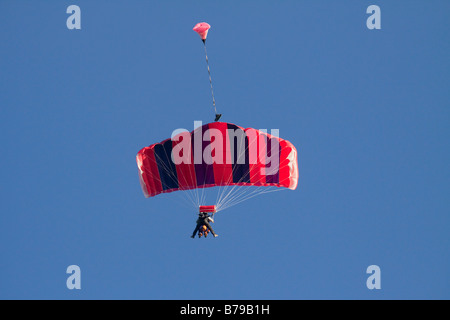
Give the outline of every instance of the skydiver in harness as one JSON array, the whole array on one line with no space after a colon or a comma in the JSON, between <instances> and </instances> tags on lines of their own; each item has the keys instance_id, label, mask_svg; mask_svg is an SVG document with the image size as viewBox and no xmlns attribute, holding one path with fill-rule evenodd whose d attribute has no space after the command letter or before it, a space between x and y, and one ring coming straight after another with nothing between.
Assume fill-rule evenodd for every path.
<instances>
[{"instance_id":1,"label":"skydiver in harness","mask_svg":"<svg viewBox=\"0 0 450 320\"><path fill-rule=\"evenodd\" d=\"M206 236L208 230L212 233L214 237L217 237L218 236L214 231L209 223L210 222L214 222L213 218L207 213L205 212L200 212L199 215L199 217L196 222L197 224L192 235L191 234L191 238L194 238L197 233L204 226L206 226L207 229L205 235Z\"/></svg>"}]
</instances>

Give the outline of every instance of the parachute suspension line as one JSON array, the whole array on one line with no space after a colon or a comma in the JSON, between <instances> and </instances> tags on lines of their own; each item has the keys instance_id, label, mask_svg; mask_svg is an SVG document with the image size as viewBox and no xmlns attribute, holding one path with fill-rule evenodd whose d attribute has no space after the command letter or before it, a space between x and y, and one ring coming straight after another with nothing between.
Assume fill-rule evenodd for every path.
<instances>
[{"instance_id":1,"label":"parachute suspension line","mask_svg":"<svg viewBox=\"0 0 450 320\"><path fill-rule=\"evenodd\" d=\"M224 187L221 193L220 191L220 196L217 202L217 208L220 208L222 204L233 191L236 187L245 177L246 176L242 176L237 183L230 188L228 187L233 178L233 176L237 167L235 166L232 170L232 172L229 178L229 181L227 181L225 188ZM239 163L240 158L241 160L242 150L241 153L237 155L237 161L235 162ZM249 144L246 149L243 152L245 157L245 155L246 150L251 146ZM241 143L245 142L243 140L242 141L243 137L241 134L241 139L239 142ZM229 191L227 190L232 189Z\"/></svg>"},{"instance_id":2,"label":"parachute suspension line","mask_svg":"<svg viewBox=\"0 0 450 320\"><path fill-rule=\"evenodd\" d=\"M209 78L210 86L211 90L212 98L213 105L217 120L214 121L216 121L218 120L218 116L217 109L216 107L214 94L212 80L209 64L209 63L206 46L206 40L202 40L203 44L204 44L204 48L206 60L207 67Z\"/></svg>"},{"instance_id":3,"label":"parachute suspension line","mask_svg":"<svg viewBox=\"0 0 450 320\"><path fill-rule=\"evenodd\" d=\"M183 198L183 196L177 193L177 196L181 199L186 203L187 207L191 207L192 204L194 204L194 208L195 206L194 202L190 199L186 197L186 195L185 194ZM153 174L150 170L146 169L144 169L146 173L150 175L151 177L161 183L163 182L159 179L159 178L154 175ZM191 201L189 204L189 200ZM165 171L167 172L166 169Z\"/></svg>"},{"instance_id":4,"label":"parachute suspension line","mask_svg":"<svg viewBox=\"0 0 450 320\"><path fill-rule=\"evenodd\" d=\"M195 199L193 195L192 194L192 190L186 189L180 189L184 191L176 194L187 203L188 207L189 206L191 205L189 203L193 204L194 207L196 207ZM157 158L162 165L161 168L167 173L169 178L174 182L178 181L177 175L176 177L172 170L165 165L165 161L156 153L154 153L156 158ZM166 159L170 159L169 154L168 156L165 150L164 151L166 158ZM161 181L160 179L157 180Z\"/></svg>"},{"instance_id":5,"label":"parachute suspension line","mask_svg":"<svg viewBox=\"0 0 450 320\"><path fill-rule=\"evenodd\" d=\"M230 188L225 187L221 193L217 203L217 212L229 207L235 204L243 201L260 194L267 192L267 187L255 186L249 186L246 188L235 188L247 176L242 176L237 183ZM247 147L237 155L237 163L239 163L242 158L250 147L258 140L256 138L248 143ZM259 183L264 177L262 177L255 183ZM235 168L232 169L232 175L233 175ZM241 138L245 138L242 135ZM243 143L242 139L240 142ZM251 190L251 192L247 191Z\"/></svg>"},{"instance_id":6,"label":"parachute suspension line","mask_svg":"<svg viewBox=\"0 0 450 320\"><path fill-rule=\"evenodd\" d=\"M233 192L234 185L230 192L217 204L217 212L244 201L254 197L261 194L269 193L279 191L287 190L287 188L282 188L278 186L273 186L267 187L257 186L248 186L237 189ZM260 176L262 177L255 182L256 184L260 183L266 176ZM280 163L280 166L285 165L286 160ZM239 191L243 189L243 191Z\"/></svg>"},{"instance_id":7,"label":"parachute suspension line","mask_svg":"<svg viewBox=\"0 0 450 320\"><path fill-rule=\"evenodd\" d=\"M243 175L236 184L231 186L232 187L226 186L220 195L217 205L218 208L217 211L220 211L223 205L227 203L231 197L235 195L240 193L243 194L245 193L247 188L237 188L237 187L243 180L243 179L247 176ZM245 158L245 154L250 147L254 142L255 141L251 141L244 150L242 150L237 156L237 160L235 162L240 163L241 157L244 156ZM236 167L232 169L232 173L230 176L230 180L234 174ZM241 140L240 142L241 144L245 141ZM241 139L245 138L241 135ZM258 187L255 188L259 189Z\"/></svg>"},{"instance_id":8,"label":"parachute suspension line","mask_svg":"<svg viewBox=\"0 0 450 320\"><path fill-rule=\"evenodd\" d=\"M259 190L264 188L260 187L257 187L257 189L248 194L244 197L239 198L241 199L237 199L234 201L229 201L224 205L219 208L219 210L216 210L216 212L224 210L230 207L238 204L249 199L259 195L274 192L283 191L288 189L284 188L273 187L277 189L275 189L269 190L271 189L265 190ZM248 186L248 188L253 188L253 186Z\"/></svg>"},{"instance_id":9,"label":"parachute suspension line","mask_svg":"<svg viewBox=\"0 0 450 320\"><path fill-rule=\"evenodd\" d=\"M277 191L282 191L287 189L276 186L272 186L268 188L267 186L258 186L258 185L236 188L238 184L240 184L245 177L246 176L242 176L236 184L232 186L227 185L232 181L227 182L225 187L221 190L221 186L219 189L218 197L216 200L216 213L230 207L261 194L269 193ZM237 155L237 164L243 155L244 156L247 151L252 145L258 141L258 137L254 139L250 140L246 148ZM265 179L265 176L261 176L257 181L254 181L254 183L258 184ZM283 162L278 164L280 167L285 164ZM232 176L234 173L235 168L232 169ZM244 141L239 141L242 143Z\"/></svg>"},{"instance_id":10,"label":"parachute suspension line","mask_svg":"<svg viewBox=\"0 0 450 320\"><path fill-rule=\"evenodd\" d=\"M218 207L220 207L222 200L224 196L228 191L230 189L231 189L230 193L236 186L237 185L232 185L230 188L230 185L233 181L233 177L235 173L237 167L235 166L234 166L230 175L229 176L228 180L225 182L223 186L219 186L219 192L217 193L216 204L216 211ZM241 178L238 182L242 182L243 177L241 177ZM237 155L237 158L240 158L240 155ZM241 143L244 141L240 140L239 142ZM245 154L245 149L244 152Z\"/></svg>"}]
</instances>

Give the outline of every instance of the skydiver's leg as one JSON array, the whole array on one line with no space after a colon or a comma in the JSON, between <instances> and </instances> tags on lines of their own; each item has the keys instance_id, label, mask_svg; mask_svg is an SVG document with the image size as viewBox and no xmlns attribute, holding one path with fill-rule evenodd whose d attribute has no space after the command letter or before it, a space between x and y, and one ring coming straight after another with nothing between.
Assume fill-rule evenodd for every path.
<instances>
[{"instance_id":1,"label":"skydiver's leg","mask_svg":"<svg viewBox=\"0 0 450 320\"><path fill-rule=\"evenodd\" d=\"M209 223L210 222L205 221L203 222L213 235L213 236L217 236L216 235L214 231Z\"/></svg>"},{"instance_id":2,"label":"skydiver's leg","mask_svg":"<svg viewBox=\"0 0 450 320\"><path fill-rule=\"evenodd\" d=\"M195 228L193 233L191 237L195 237L196 233L197 233L201 226L201 224L197 223L196 228Z\"/></svg>"}]
</instances>

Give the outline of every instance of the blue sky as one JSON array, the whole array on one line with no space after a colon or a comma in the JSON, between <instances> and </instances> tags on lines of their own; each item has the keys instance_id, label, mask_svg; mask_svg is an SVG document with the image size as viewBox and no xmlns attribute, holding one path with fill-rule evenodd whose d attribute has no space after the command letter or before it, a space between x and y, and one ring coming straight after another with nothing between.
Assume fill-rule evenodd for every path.
<instances>
[{"instance_id":1,"label":"blue sky","mask_svg":"<svg viewBox=\"0 0 450 320\"><path fill-rule=\"evenodd\" d=\"M447 1L139 1L0 1L0 124L1 132L0 299L450 299L449 214L450 27ZM208 48L217 106L225 121L245 127L280 129L280 135L297 146L299 163L299 187L294 191L276 192L256 197L217 214L215 228L219 238L189 239L196 220L196 209L185 206L175 193L145 199L140 188L135 155L143 147L168 138L175 128L193 129L193 121L211 122L213 115L202 43L191 28L202 20L212 25L208 38ZM66 8L73 3L81 7L81 30L66 29ZM81 291L66 288L66 267L76 264L81 268ZM368 30L366 8L373 3L381 7L381 30ZM366 268L377 264L381 270L381 290L368 290Z\"/></svg>"}]
</instances>

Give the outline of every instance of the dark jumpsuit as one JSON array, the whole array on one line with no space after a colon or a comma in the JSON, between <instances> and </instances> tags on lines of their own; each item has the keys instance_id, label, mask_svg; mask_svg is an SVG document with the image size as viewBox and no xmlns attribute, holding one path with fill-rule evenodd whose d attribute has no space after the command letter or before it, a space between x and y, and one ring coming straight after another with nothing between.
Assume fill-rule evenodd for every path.
<instances>
[{"instance_id":1,"label":"dark jumpsuit","mask_svg":"<svg viewBox=\"0 0 450 320\"><path fill-rule=\"evenodd\" d=\"M210 231L214 236L216 235L211 226L209 223L208 218L211 216L206 213L201 213L200 212L199 217L196 222L197 224L195 229L192 235L192 237L194 237L201 227L203 225L205 225Z\"/></svg>"}]
</instances>

